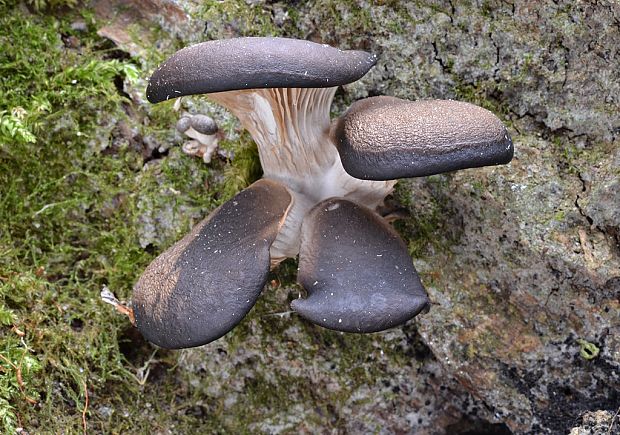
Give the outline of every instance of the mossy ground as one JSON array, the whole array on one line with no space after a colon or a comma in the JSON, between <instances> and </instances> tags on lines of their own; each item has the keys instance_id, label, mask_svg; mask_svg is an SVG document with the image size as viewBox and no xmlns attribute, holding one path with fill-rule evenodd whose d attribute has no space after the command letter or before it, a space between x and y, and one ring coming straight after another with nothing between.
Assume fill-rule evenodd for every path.
<instances>
[{"instance_id":1,"label":"mossy ground","mask_svg":"<svg viewBox=\"0 0 620 435\"><path fill-rule=\"evenodd\" d=\"M246 388L244 398L228 410L216 400L201 410L202 390L187 383L187 374L177 368L178 353L156 350L142 340L126 319L100 300L100 292L105 285L123 300L130 298L132 284L155 255L185 232L196 218L204 215L260 176L255 147L245 133L239 140L221 145L236 152L234 161L219 160L209 167L173 148L161 155L149 149L144 138L167 141L175 121L169 104L150 109L148 114L125 94L124 85L146 75L159 56L143 61L132 60L96 34L95 20L87 9L37 12L45 3L29 3L30 7L0 0L0 160L0 423L3 432L12 433L21 427L33 433L77 433L85 430L109 433L152 433L161 430L190 433L197 428L217 430L247 430L248 424L290 406L291 390L301 400L323 407L329 406L322 398L283 374L269 380L257 378ZM377 352L373 337L355 336L344 341L341 335L306 325L311 350L295 349L290 357L308 358L338 348L337 367L347 373L348 391L380 378L380 372L372 373L358 364ZM168 213L173 221L159 237L161 245L141 246L145 217ZM240 24L265 34L265 26L274 25L257 10L249 8L230 12L249 21ZM270 295L259 301L251 319L265 319L283 306ZM294 284L295 262L285 264L272 277L277 283ZM232 333L228 344L241 346L252 331L248 320ZM205 10L206 20L226 17L221 8L233 8L218 2ZM432 229L422 225L411 249L417 252ZM282 335L286 324L260 320L261 326ZM396 360L408 357L396 349L385 348L386 355ZM86 23L86 29L70 26L75 20ZM432 210L428 225L436 225L436 212ZM340 401L342 392L332 394L333 403Z\"/></svg>"}]
</instances>

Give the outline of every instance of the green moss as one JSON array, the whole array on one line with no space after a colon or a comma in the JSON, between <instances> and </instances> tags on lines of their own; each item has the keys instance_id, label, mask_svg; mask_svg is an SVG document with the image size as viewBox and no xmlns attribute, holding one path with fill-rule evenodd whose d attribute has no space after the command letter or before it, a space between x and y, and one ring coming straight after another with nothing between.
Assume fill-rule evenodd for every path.
<instances>
[{"instance_id":1,"label":"green moss","mask_svg":"<svg viewBox=\"0 0 620 435\"><path fill-rule=\"evenodd\" d=\"M285 8L285 17L281 25L277 25L271 8L260 4L250 5L243 0L235 0L222 2L214 0L203 1L195 14L206 23L205 36L209 39L222 39L228 37L232 34L236 36L279 36L285 34L291 38L295 35L302 37L297 26L298 13L295 8Z\"/></svg>"},{"instance_id":2,"label":"green moss","mask_svg":"<svg viewBox=\"0 0 620 435\"><path fill-rule=\"evenodd\" d=\"M28 0L31 4L38 5L38 9L41 10L47 8L67 8L65 7L73 8L79 5L80 0Z\"/></svg>"},{"instance_id":3,"label":"green moss","mask_svg":"<svg viewBox=\"0 0 620 435\"><path fill-rule=\"evenodd\" d=\"M145 167L139 137L122 131L142 131L138 119L129 119L122 108L133 105L119 93L114 81L134 79L135 74L146 75L132 63L109 58L104 42L92 31L76 34L65 20L0 8L0 111L2 118L0 133L0 320L3 326L0 335L0 365L3 375L0 384L0 423L4 432L13 432L18 423L37 432L80 431L87 397L106 395L98 402L120 410L137 387L131 369L119 347L120 335L128 321L100 302L99 293L104 284L126 299L139 272L154 256L140 247L139 238L143 216L140 204L150 194L153 208L209 210L216 201L204 192L204 180L209 176L202 163L173 153L165 162ZM66 47L59 35L79 37L79 50ZM85 410L89 425L96 425L101 419L92 409ZM178 229L189 227L189 218L179 218ZM119 414L111 427L132 427L118 420ZM163 240L175 240L176 234L161 235ZM183 190L188 195L161 194Z\"/></svg>"},{"instance_id":4,"label":"green moss","mask_svg":"<svg viewBox=\"0 0 620 435\"><path fill-rule=\"evenodd\" d=\"M558 210L553 217L553 220L560 222L564 221L566 217L566 211L564 210Z\"/></svg>"},{"instance_id":5,"label":"green moss","mask_svg":"<svg viewBox=\"0 0 620 435\"><path fill-rule=\"evenodd\" d=\"M444 193L449 189L448 180L445 176L432 176L425 179L426 187L424 191L429 193L422 198L420 202L413 203L413 198L417 196L412 194L412 189L420 189L411 185L412 181L408 180L401 180L396 186L393 194L397 201L408 209L410 217L396 221L394 225L408 245L410 255L414 258L422 258L434 252L444 252L457 241L458 235L451 231L445 231L450 226L448 219L452 213Z\"/></svg>"},{"instance_id":6,"label":"green moss","mask_svg":"<svg viewBox=\"0 0 620 435\"><path fill-rule=\"evenodd\" d=\"M577 146L573 140L560 134L555 136L552 140L554 146L552 150L559 161L566 166L566 172L571 176L577 176L586 168L603 164L609 159L609 155L613 154L617 146L614 142L601 142L589 144L588 146ZM610 169L613 174L620 175L620 167L615 167Z\"/></svg>"},{"instance_id":7,"label":"green moss","mask_svg":"<svg viewBox=\"0 0 620 435\"><path fill-rule=\"evenodd\" d=\"M506 103L488 97L501 89L503 85L492 80L482 81L475 83L466 83L460 77L454 76L455 83L454 88L456 99L472 103L485 108L495 114L510 128L512 128L511 113Z\"/></svg>"},{"instance_id":8,"label":"green moss","mask_svg":"<svg viewBox=\"0 0 620 435\"><path fill-rule=\"evenodd\" d=\"M220 145L221 148L232 152L233 156L232 161L224 169L224 179L216 186L215 190L220 192L220 196L223 201L227 200L243 189L262 177L262 169L259 158L257 146L251 138L248 132L244 130L239 139L235 142L223 141Z\"/></svg>"}]
</instances>

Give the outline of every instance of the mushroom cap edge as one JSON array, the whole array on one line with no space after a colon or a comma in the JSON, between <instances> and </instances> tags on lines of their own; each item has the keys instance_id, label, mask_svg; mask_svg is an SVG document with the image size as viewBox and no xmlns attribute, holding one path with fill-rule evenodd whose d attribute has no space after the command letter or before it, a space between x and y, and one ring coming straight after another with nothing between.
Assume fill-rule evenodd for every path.
<instances>
[{"instance_id":1,"label":"mushroom cap edge","mask_svg":"<svg viewBox=\"0 0 620 435\"><path fill-rule=\"evenodd\" d=\"M356 50L343 50L327 45L304 40L276 37L244 37L230 39L209 41L186 47L176 52L153 73L148 84L146 93L148 101L155 103L186 95L201 94L256 88L327 87L343 85L357 80L367 73L370 68L375 65L377 58L374 54Z\"/></svg>"}]
</instances>

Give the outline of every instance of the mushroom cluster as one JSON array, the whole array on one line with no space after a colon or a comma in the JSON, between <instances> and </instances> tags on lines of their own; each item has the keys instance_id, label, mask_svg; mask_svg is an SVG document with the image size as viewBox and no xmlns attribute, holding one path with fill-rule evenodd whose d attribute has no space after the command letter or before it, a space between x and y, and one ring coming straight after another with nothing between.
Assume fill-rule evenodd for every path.
<instances>
[{"instance_id":1,"label":"mushroom cluster","mask_svg":"<svg viewBox=\"0 0 620 435\"><path fill-rule=\"evenodd\" d=\"M189 155L201 157L205 163L210 163L213 154L217 148L218 144L218 139L216 134L218 131L218 127L214 120L208 116L200 114L192 115L184 114L175 125L178 132L191 138L191 140L184 143L182 147L183 152Z\"/></svg>"},{"instance_id":2,"label":"mushroom cluster","mask_svg":"<svg viewBox=\"0 0 620 435\"><path fill-rule=\"evenodd\" d=\"M503 123L489 111L474 105L450 100L409 101L383 96L366 98L353 104L347 112L332 122L329 109L337 87L360 79L376 62L376 57L363 51L343 50L307 41L272 37L257 37L204 42L178 51L152 74L147 90L147 98L154 103L186 95L205 94L232 112L257 143L264 176L221 206L149 265L134 287L132 307L136 325L148 340L167 349L200 346L221 337L237 325L253 306L267 281L269 270L286 258L299 256L298 281L308 294L290 304L300 316L323 327L345 332L375 332L400 325L430 307L428 297L416 272L406 246L397 233L378 212L398 178L423 176L466 168L507 163L512 159L513 145Z\"/></svg>"}]
</instances>

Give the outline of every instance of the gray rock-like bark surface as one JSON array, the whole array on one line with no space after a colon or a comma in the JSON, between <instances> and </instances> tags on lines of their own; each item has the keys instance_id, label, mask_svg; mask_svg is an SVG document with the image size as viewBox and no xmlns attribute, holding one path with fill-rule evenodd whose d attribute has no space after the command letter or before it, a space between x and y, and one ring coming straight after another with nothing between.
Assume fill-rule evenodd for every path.
<instances>
[{"instance_id":1,"label":"gray rock-like bark surface","mask_svg":"<svg viewBox=\"0 0 620 435\"><path fill-rule=\"evenodd\" d=\"M514 161L508 166L470 170L401 182L397 196L412 216L396 225L407 241L433 304L431 311L405 327L380 334L356 336L325 331L287 313L287 303L298 295L298 287L279 286L279 273L249 316L233 333L202 348L182 352L178 364L188 372L188 382L204 403L227 410L233 427L240 409L253 405L259 416L248 429L276 433L285 431L453 433L477 430L487 433L564 433L579 425L585 411L606 410L613 415L620 405L620 38L620 5L615 1L471 2L338 2L321 0L304 2L241 2L238 7L216 13L188 3L190 18L184 38L187 43L214 38L278 33L379 54L379 62L363 80L348 86L337 97L335 109L341 113L352 101L371 95L391 95L406 99L451 98L477 103L493 111L508 124L516 148ZM270 17L268 30L257 29L247 17L261 8Z\"/></svg>"}]
</instances>

